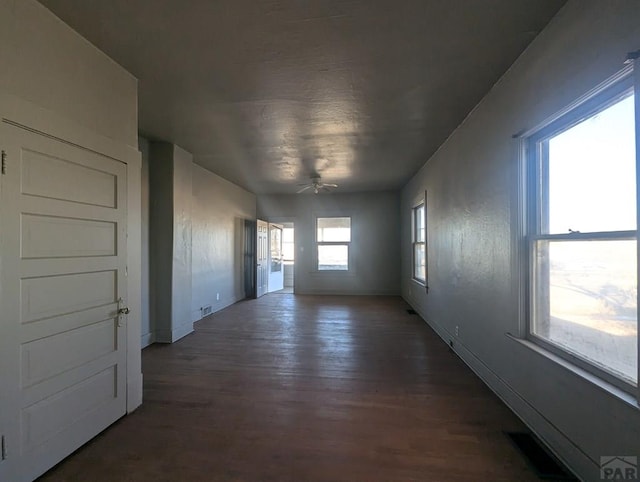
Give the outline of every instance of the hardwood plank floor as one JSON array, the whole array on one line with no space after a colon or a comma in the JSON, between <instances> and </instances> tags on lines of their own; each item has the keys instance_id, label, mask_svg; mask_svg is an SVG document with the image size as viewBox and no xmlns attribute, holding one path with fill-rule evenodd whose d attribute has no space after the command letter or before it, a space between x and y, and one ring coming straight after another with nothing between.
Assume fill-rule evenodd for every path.
<instances>
[{"instance_id":1,"label":"hardwood plank floor","mask_svg":"<svg viewBox=\"0 0 640 482\"><path fill-rule=\"evenodd\" d=\"M339 297L272 294L259 299L240 302L197 323L195 333L172 345L155 345L143 350L144 404L42 477L42 481L434 481L507 482L538 480L501 432L523 428L520 422L448 348L418 316L407 314L407 305L398 297Z\"/></svg>"}]
</instances>

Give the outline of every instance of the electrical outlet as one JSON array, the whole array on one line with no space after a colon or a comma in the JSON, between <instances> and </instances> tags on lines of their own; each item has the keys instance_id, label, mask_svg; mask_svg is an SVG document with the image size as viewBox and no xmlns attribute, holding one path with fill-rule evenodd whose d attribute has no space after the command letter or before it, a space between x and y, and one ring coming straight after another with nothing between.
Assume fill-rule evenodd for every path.
<instances>
[{"instance_id":1,"label":"electrical outlet","mask_svg":"<svg viewBox=\"0 0 640 482\"><path fill-rule=\"evenodd\" d=\"M455 336L458 337L459 335L459 327L457 324L455 327Z\"/></svg>"},{"instance_id":2,"label":"electrical outlet","mask_svg":"<svg viewBox=\"0 0 640 482\"><path fill-rule=\"evenodd\" d=\"M218 293L216 293L216 300L219 301L220 299L220 294Z\"/></svg>"}]
</instances>

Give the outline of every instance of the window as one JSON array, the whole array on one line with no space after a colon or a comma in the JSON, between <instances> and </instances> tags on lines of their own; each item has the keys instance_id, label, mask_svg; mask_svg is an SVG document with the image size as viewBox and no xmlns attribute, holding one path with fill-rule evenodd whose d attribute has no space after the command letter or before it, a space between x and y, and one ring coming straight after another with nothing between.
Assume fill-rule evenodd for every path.
<instances>
[{"instance_id":1,"label":"window","mask_svg":"<svg viewBox=\"0 0 640 482\"><path fill-rule=\"evenodd\" d=\"M349 269L349 250L351 239L351 217L319 217L317 220L317 252L318 270L323 271L345 271Z\"/></svg>"},{"instance_id":2,"label":"window","mask_svg":"<svg viewBox=\"0 0 640 482\"><path fill-rule=\"evenodd\" d=\"M282 244L283 256L283 260L286 262L293 262L295 257L294 229L286 227L283 230L283 240Z\"/></svg>"},{"instance_id":3,"label":"window","mask_svg":"<svg viewBox=\"0 0 640 482\"><path fill-rule=\"evenodd\" d=\"M628 72L527 138L529 190L528 194L529 298L528 334L531 339L582 367L623 388L637 386L638 376L636 152L633 76Z\"/></svg>"},{"instance_id":4,"label":"window","mask_svg":"<svg viewBox=\"0 0 640 482\"><path fill-rule=\"evenodd\" d=\"M413 255L413 278L421 283L426 284L426 238L425 215L425 205L424 202L412 209L412 233Z\"/></svg>"}]
</instances>

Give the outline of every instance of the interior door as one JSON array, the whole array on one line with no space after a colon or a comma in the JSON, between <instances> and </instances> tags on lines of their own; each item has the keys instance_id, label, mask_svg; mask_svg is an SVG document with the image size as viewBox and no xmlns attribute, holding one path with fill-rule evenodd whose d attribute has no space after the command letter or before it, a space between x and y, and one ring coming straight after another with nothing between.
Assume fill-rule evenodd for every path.
<instances>
[{"instance_id":1,"label":"interior door","mask_svg":"<svg viewBox=\"0 0 640 482\"><path fill-rule=\"evenodd\" d=\"M269 268L268 265L268 246L269 242L268 233L268 223L259 219L257 222L257 239L256 274L256 297L260 297L267 293L268 287Z\"/></svg>"},{"instance_id":2,"label":"interior door","mask_svg":"<svg viewBox=\"0 0 640 482\"><path fill-rule=\"evenodd\" d=\"M281 225L273 224L269 224L269 270L268 291L271 292L284 289L283 251L283 228Z\"/></svg>"},{"instance_id":3,"label":"interior door","mask_svg":"<svg viewBox=\"0 0 640 482\"><path fill-rule=\"evenodd\" d=\"M3 122L0 126L1 147L6 154L6 173L0 177L0 314L2 413L0 420L5 446L5 460L0 465L0 480L31 480L38 476L125 414L126 408L126 311L124 300L127 291L126 268L126 165L88 150Z\"/></svg>"}]
</instances>

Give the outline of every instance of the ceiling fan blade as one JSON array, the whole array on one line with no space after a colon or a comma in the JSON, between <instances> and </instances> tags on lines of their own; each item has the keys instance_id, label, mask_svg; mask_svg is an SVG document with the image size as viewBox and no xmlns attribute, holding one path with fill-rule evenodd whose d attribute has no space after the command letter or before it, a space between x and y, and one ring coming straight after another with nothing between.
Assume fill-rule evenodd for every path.
<instances>
[{"instance_id":1,"label":"ceiling fan blade","mask_svg":"<svg viewBox=\"0 0 640 482\"><path fill-rule=\"evenodd\" d=\"M337 188L338 186L337 184L329 183L323 183L323 187Z\"/></svg>"},{"instance_id":2,"label":"ceiling fan blade","mask_svg":"<svg viewBox=\"0 0 640 482\"><path fill-rule=\"evenodd\" d=\"M306 186L296 192L298 194L303 192L313 187L310 185L304 185Z\"/></svg>"}]
</instances>

